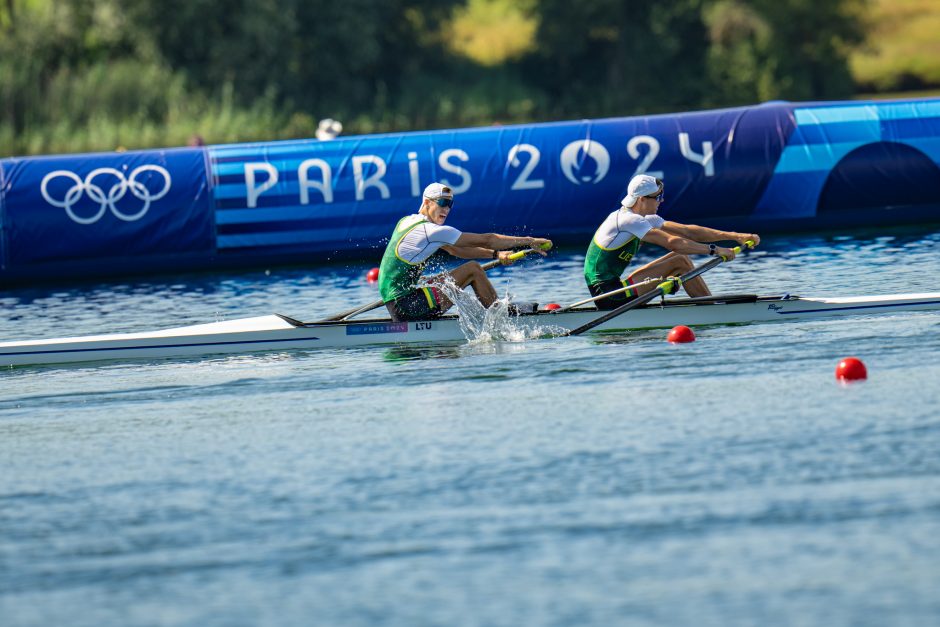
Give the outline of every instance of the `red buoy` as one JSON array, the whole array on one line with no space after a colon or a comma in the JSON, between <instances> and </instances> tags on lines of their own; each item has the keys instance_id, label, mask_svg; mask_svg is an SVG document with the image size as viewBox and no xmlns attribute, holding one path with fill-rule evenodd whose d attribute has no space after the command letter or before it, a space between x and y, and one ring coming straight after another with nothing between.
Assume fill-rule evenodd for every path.
<instances>
[{"instance_id":1,"label":"red buoy","mask_svg":"<svg viewBox=\"0 0 940 627\"><path fill-rule=\"evenodd\" d=\"M841 360L837 366L835 371L836 379L844 381L850 381L867 379L867 369L862 361L855 357L848 357Z\"/></svg>"},{"instance_id":2,"label":"red buoy","mask_svg":"<svg viewBox=\"0 0 940 627\"><path fill-rule=\"evenodd\" d=\"M545 311L546 310L556 310L561 308L560 304L554 303L549 303L544 306Z\"/></svg>"},{"instance_id":3,"label":"red buoy","mask_svg":"<svg viewBox=\"0 0 940 627\"><path fill-rule=\"evenodd\" d=\"M683 325L679 325L672 328L667 337L667 341L671 343L686 343L695 341L695 336L693 332L689 327Z\"/></svg>"},{"instance_id":4,"label":"red buoy","mask_svg":"<svg viewBox=\"0 0 940 627\"><path fill-rule=\"evenodd\" d=\"M379 275L379 268L376 267L369 270L366 276L368 282L374 282L378 281Z\"/></svg>"}]
</instances>

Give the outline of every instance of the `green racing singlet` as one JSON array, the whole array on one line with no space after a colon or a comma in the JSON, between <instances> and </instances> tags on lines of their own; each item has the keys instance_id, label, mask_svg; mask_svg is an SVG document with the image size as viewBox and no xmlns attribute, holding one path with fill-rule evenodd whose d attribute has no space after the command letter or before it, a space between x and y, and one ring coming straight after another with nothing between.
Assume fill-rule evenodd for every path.
<instances>
[{"instance_id":1,"label":"green racing singlet","mask_svg":"<svg viewBox=\"0 0 940 627\"><path fill-rule=\"evenodd\" d=\"M590 286L613 280L618 281L642 244L642 237L653 228L661 228L665 221L658 215L640 216L625 208L621 208L609 214L597 230L586 253L584 272L586 283Z\"/></svg>"},{"instance_id":2,"label":"green racing singlet","mask_svg":"<svg viewBox=\"0 0 940 627\"><path fill-rule=\"evenodd\" d=\"M433 224L420 214L414 214L401 219L396 226L384 253L380 266L379 279L379 291L384 302L388 302L406 295L415 288L428 258L436 252L442 245L454 244L461 234L459 230L450 227Z\"/></svg>"}]
</instances>

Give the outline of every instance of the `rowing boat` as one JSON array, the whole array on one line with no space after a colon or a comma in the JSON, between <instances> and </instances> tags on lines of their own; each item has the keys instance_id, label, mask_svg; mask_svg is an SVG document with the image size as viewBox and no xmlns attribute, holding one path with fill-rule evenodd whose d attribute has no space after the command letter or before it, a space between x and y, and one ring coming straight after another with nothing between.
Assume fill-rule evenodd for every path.
<instances>
[{"instance_id":1,"label":"rowing boat","mask_svg":"<svg viewBox=\"0 0 940 627\"><path fill-rule=\"evenodd\" d=\"M437 320L418 322L394 322L386 318L305 323L281 314L275 314L155 331L0 343L0 365L58 364L84 361L173 358L265 351L281 351L344 347L377 344L404 344L466 341L457 316L449 315ZM763 322L940 309L940 292L896 295L832 298L739 295L671 299L638 307L598 326L595 332L672 327L681 324L691 326ZM596 319L599 312L592 307L570 309L560 313L542 310L512 317L513 325L528 337L558 336Z\"/></svg>"}]
</instances>

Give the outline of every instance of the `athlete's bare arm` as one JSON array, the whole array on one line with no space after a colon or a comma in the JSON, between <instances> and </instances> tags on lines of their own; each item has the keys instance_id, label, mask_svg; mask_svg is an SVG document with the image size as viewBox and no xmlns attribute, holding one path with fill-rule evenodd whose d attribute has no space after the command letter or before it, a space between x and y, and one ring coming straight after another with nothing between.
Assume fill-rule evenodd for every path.
<instances>
[{"instance_id":1,"label":"athlete's bare arm","mask_svg":"<svg viewBox=\"0 0 940 627\"><path fill-rule=\"evenodd\" d=\"M674 252L687 255L692 254L707 255L710 251L709 246L678 235L674 235L663 229L652 229L641 239L645 242L651 243L662 247ZM716 247L716 253L728 259L733 259L735 255L732 249L721 247Z\"/></svg>"},{"instance_id":2,"label":"athlete's bare arm","mask_svg":"<svg viewBox=\"0 0 940 627\"><path fill-rule=\"evenodd\" d=\"M491 250L503 250L515 247L530 247L536 250L544 244L550 244L550 240L532 237L514 237L491 233L480 234L463 232L455 243L455 247L479 247ZM538 250L542 255L546 254L544 251Z\"/></svg>"},{"instance_id":3,"label":"athlete's bare arm","mask_svg":"<svg viewBox=\"0 0 940 627\"><path fill-rule=\"evenodd\" d=\"M455 257L462 259L493 259L493 249L469 246L443 245L441 249Z\"/></svg>"},{"instance_id":4,"label":"athlete's bare arm","mask_svg":"<svg viewBox=\"0 0 940 627\"><path fill-rule=\"evenodd\" d=\"M744 244L748 240L753 241L756 246L760 241L759 235L752 233L743 233L723 231L696 225L683 224L670 221L666 221L661 230L671 234L698 242L736 241L740 244Z\"/></svg>"}]
</instances>

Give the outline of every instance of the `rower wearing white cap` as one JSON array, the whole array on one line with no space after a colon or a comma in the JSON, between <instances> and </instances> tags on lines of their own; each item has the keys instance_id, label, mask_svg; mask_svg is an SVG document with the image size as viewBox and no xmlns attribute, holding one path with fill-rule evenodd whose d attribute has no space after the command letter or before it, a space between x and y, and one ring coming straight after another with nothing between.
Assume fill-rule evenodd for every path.
<instances>
[{"instance_id":1,"label":"rower wearing white cap","mask_svg":"<svg viewBox=\"0 0 940 627\"><path fill-rule=\"evenodd\" d=\"M656 214L664 198L664 186L661 180L645 174L633 177L619 209L611 212L597 230L587 251L584 268L584 276L592 296L599 296L642 281L649 278L679 276L694 268L688 254L718 255L732 260L736 254L732 249L705 242L735 241L742 245L750 239L756 245L761 241L757 234L722 231L700 226L667 221ZM635 270L625 279L620 279L642 242L648 242L667 249L671 252ZM613 309L636 296L655 288L655 284L649 283L595 301L598 309ZM701 276L683 283L689 296L695 297L711 295Z\"/></svg>"},{"instance_id":2,"label":"rower wearing white cap","mask_svg":"<svg viewBox=\"0 0 940 627\"><path fill-rule=\"evenodd\" d=\"M479 234L462 232L444 224L454 203L453 189L441 183L432 183L425 188L421 205L418 213L402 218L396 226L383 256L379 274L379 291L394 321L435 319L445 313L453 304L436 285L446 281L448 274L460 289L471 285L482 305L488 307L497 300L497 293L477 261L468 262L445 274L426 278L426 287L418 285L425 264L429 257L440 249L460 259L497 259L504 265L513 264L509 250L514 247L529 247L544 255L542 247L549 248L551 243L548 239L529 237L513 237L493 233Z\"/></svg>"}]
</instances>

